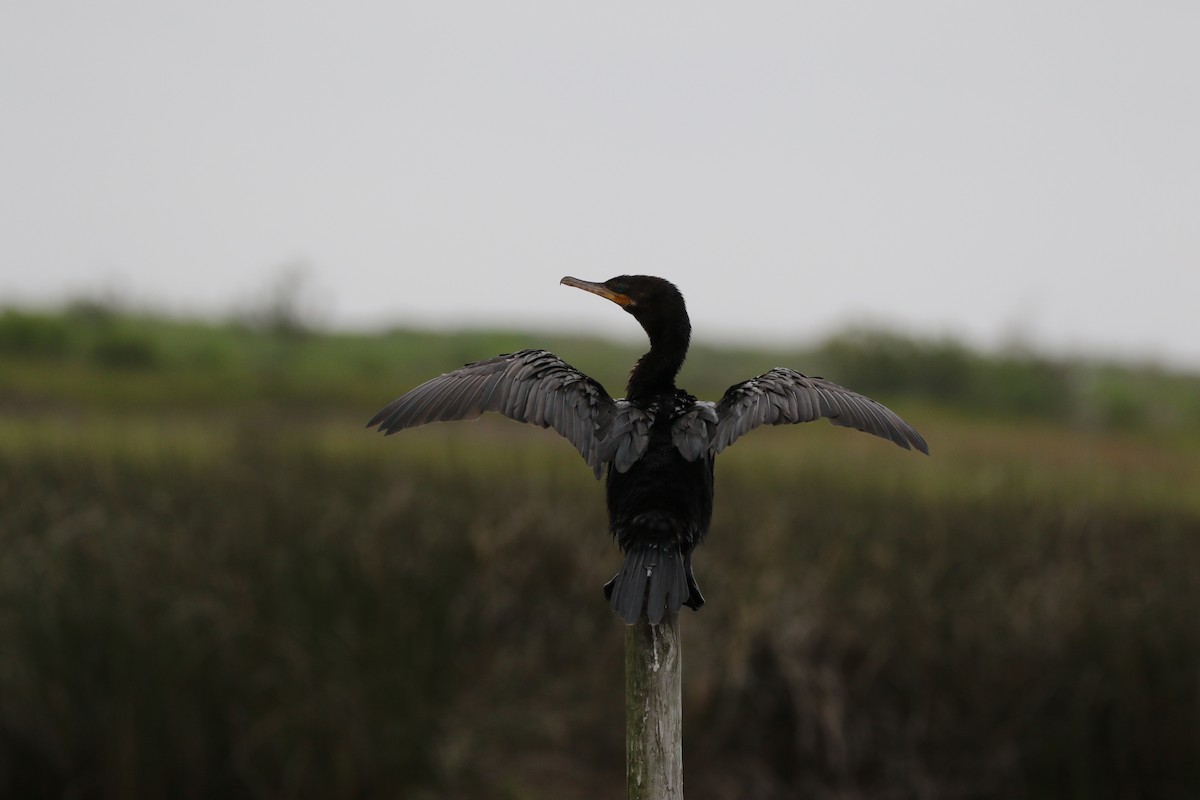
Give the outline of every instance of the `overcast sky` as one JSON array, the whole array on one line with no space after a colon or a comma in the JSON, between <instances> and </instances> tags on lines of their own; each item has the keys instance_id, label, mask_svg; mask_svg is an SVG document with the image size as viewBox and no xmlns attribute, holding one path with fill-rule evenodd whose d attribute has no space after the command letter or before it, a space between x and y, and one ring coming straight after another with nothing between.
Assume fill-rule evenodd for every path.
<instances>
[{"instance_id":1,"label":"overcast sky","mask_svg":"<svg viewBox=\"0 0 1200 800\"><path fill-rule=\"evenodd\" d=\"M615 307L557 284L563 274L598 280L622 273L662 274L684 289L698 338L810 340L851 323L876 323L993 346L1019 338L1055 352L1084 351L1200 364L1200 2L1033 2L527 3L111 2L4 2L0 13L0 306L106 292L178 313L223 313L258 296L287 265L306 264L308 300L326 322L338 325L501 323L537 329L563 325L618 335L637 331Z\"/></svg>"}]
</instances>

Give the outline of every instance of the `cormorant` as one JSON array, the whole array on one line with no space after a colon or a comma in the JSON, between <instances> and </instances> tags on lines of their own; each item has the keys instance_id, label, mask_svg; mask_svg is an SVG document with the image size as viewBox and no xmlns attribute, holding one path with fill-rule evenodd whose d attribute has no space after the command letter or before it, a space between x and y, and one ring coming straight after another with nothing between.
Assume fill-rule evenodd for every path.
<instances>
[{"instance_id":1,"label":"cormorant","mask_svg":"<svg viewBox=\"0 0 1200 800\"><path fill-rule=\"evenodd\" d=\"M759 426L806 422L826 417L834 424L861 430L928 454L926 442L910 425L880 403L820 378L779 367L729 388L718 402L700 401L674 384L689 347L691 328L683 297L673 284L658 277L625 275L598 284L565 276L560 282L598 295L618 304L641 324L650 339L650 350L634 365L624 399L613 399L599 383L545 350L531 349L479 361L426 382L387 405L367 424L387 434L432 422L473 419L488 411L555 430L574 445L599 478L607 469L607 504L611 532L625 555L623 567L603 588L613 610L631 625L644 613L652 625L684 604L696 610L705 602L692 573L692 552L708 531L712 515L714 457L744 434Z\"/></svg>"}]
</instances>

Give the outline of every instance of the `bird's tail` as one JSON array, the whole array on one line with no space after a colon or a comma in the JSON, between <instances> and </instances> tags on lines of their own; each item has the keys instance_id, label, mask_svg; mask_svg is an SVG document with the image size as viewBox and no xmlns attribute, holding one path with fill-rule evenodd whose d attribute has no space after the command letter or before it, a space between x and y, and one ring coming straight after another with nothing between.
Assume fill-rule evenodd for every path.
<instances>
[{"instance_id":1,"label":"bird's tail","mask_svg":"<svg viewBox=\"0 0 1200 800\"><path fill-rule=\"evenodd\" d=\"M692 574L690 552L684 554L676 543L637 543L626 551L622 569L605 585L604 590L612 608L630 626L638 621L644 607L647 619L652 624L660 624L666 612L677 613L684 603L696 610L705 602Z\"/></svg>"}]
</instances>

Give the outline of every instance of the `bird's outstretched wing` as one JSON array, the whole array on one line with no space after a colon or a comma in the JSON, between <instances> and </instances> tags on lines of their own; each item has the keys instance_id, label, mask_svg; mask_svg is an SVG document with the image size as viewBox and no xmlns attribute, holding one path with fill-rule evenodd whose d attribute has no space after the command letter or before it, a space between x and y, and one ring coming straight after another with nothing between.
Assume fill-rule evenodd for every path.
<instances>
[{"instance_id":1,"label":"bird's outstretched wing","mask_svg":"<svg viewBox=\"0 0 1200 800\"><path fill-rule=\"evenodd\" d=\"M390 435L400 430L438 421L477 419L484 411L497 412L515 420L552 428L566 438L580 453L599 478L605 462L613 458L608 439L617 405L600 384L545 350L524 350L473 363L428 381L395 400L375 415L367 425Z\"/></svg>"},{"instance_id":2,"label":"bird's outstretched wing","mask_svg":"<svg viewBox=\"0 0 1200 800\"><path fill-rule=\"evenodd\" d=\"M858 429L889 440L906 449L914 448L928 455L928 445L913 427L880 403L819 377L809 377L788 368L775 368L764 374L730 387L719 402L712 404L717 419L708 431L711 451L715 456L744 434L762 425L775 425L808 422L824 417L836 425Z\"/></svg>"}]
</instances>

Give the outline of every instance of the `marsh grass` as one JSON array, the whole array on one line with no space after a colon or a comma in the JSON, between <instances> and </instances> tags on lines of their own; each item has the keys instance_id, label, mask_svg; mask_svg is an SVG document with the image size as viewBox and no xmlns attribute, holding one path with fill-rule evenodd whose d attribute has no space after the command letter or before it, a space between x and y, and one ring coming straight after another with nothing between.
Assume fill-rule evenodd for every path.
<instances>
[{"instance_id":1,"label":"marsh grass","mask_svg":"<svg viewBox=\"0 0 1200 800\"><path fill-rule=\"evenodd\" d=\"M298 397L322 369L278 366L282 382L263 395L261 373L230 368L244 356L210 355L213 368L176 383L176 356L196 340L159 341L155 363L105 368L75 360L73 339L35 331L39 347L65 362L65 376L42 357L5 361L0 428L0 797L618 798L623 787L622 629L599 594L620 560L605 532L602 486L557 436L501 420L422 429L384 440L360 425L398 386L360 403L382 377ZM719 459L715 525L695 564L709 605L683 618L686 778L689 798L1188 797L1200 790L1200 538L1200 462L1193 428L1106 428L950 412L918 397L896 404L930 439L934 457L923 459L863 435L820 424L753 433ZM341 381L381 356L364 345L331 373ZM221 393L204 378L229 378L234 397L204 404Z\"/></svg>"}]
</instances>

